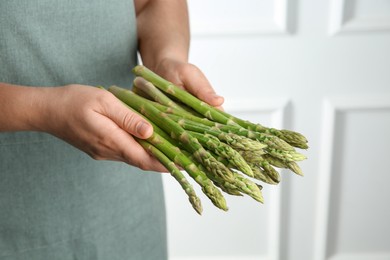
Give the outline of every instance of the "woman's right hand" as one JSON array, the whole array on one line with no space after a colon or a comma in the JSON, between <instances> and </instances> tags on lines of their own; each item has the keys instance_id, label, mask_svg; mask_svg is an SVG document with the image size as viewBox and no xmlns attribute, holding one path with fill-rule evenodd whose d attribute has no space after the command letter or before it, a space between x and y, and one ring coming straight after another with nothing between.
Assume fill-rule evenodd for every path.
<instances>
[{"instance_id":1,"label":"woman's right hand","mask_svg":"<svg viewBox=\"0 0 390 260\"><path fill-rule=\"evenodd\" d=\"M49 88L39 87L35 88L27 87L29 94L30 111L25 111L24 114L28 113L27 119L29 126L27 130L36 130L49 133L63 140L88 154L93 158L99 160L110 160L121 161L140 168L144 170L150 170L162 172L167 171L161 163L142 148L133 137L134 136L144 139L150 137L153 132L152 126L143 118L130 110L108 91L94 87L82 85L68 85L68 86ZM7 118L0 118L0 123L2 119L7 124ZM19 95L23 95L22 90Z\"/></svg>"}]
</instances>

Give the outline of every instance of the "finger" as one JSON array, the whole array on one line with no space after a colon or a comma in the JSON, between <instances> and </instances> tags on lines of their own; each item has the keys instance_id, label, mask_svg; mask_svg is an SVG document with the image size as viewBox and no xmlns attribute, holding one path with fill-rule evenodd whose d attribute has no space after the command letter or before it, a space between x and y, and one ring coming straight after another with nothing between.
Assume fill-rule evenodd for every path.
<instances>
[{"instance_id":1,"label":"finger","mask_svg":"<svg viewBox=\"0 0 390 260\"><path fill-rule=\"evenodd\" d=\"M130 145L122 147L123 149L123 156L125 160L124 161L129 164L137 167L143 170L150 171L164 172L168 172L166 168L153 156L149 153L133 139L134 140L127 142L132 145Z\"/></svg>"},{"instance_id":2,"label":"finger","mask_svg":"<svg viewBox=\"0 0 390 260\"><path fill-rule=\"evenodd\" d=\"M111 135L112 139L106 142L111 148L118 156L119 160L131 165L135 166L143 170L151 171L163 172L167 172L167 170L155 157L150 154L141 146L138 143L130 134L119 128Z\"/></svg>"},{"instance_id":3,"label":"finger","mask_svg":"<svg viewBox=\"0 0 390 260\"><path fill-rule=\"evenodd\" d=\"M186 73L181 75L181 80L187 91L194 95L205 102L213 106L217 107L221 107L224 101L224 97L217 95L214 89L209 82L203 73L198 69L194 68L192 73Z\"/></svg>"},{"instance_id":4,"label":"finger","mask_svg":"<svg viewBox=\"0 0 390 260\"><path fill-rule=\"evenodd\" d=\"M106 116L113 120L118 126L127 132L133 135L142 139L145 139L151 136L153 132L153 128L149 122L141 116L129 109L121 103L115 98L105 109L107 114Z\"/></svg>"},{"instance_id":5,"label":"finger","mask_svg":"<svg viewBox=\"0 0 390 260\"><path fill-rule=\"evenodd\" d=\"M221 111L225 111L224 110L223 106L216 106L215 108Z\"/></svg>"},{"instance_id":6,"label":"finger","mask_svg":"<svg viewBox=\"0 0 390 260\"><path fill-rule=\"evenodd\" d=\"M150 170L162 172L167 172L166 168L155 158L144 150L133 137L133 136L123 129L118 126L112 119L102 115L88 118L89 124L94 126L85 134L84 139L88 139L94 145L89 149L87 149L87 153L91 155L92 158L100 160L112 160L121 161L145 170ZM96 134L91 136L95 136L95 140L90 140L89 136L91 132Z\"/></svg>"}]
</instances>

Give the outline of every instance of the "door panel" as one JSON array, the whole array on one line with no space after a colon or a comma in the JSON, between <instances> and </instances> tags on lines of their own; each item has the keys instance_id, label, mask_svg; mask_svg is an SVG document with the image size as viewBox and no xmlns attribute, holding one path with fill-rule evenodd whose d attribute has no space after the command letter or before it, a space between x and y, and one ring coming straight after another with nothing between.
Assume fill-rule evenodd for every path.
<instances>
[{"instance_id":1,"label":"door panel","mask_svg":"<svg viewBox=\"0 0 390 260\"><path fill-rule=\"evenodd\" d=\"M263 206L246 197L240 198L226 197L230 209L227 213L216 209L198 189L204 206L203 216L197 216L190 206L184 193L170 176L164 176L168 212L169 252L172 260L193 259L260 259L345 260L349 259L368 260L390 259L390 202L390 189L386 188L390 180L390 170L385 161L389 157L390 133L390 0L333 0L329 1L311 0L292 1L282 0L213 0L189 0L192 36L190 61L202 69L216 90L225 97L225 109L233 114L270 126L295 130L305 134L309 140L310 149L304 152L309 158L300 164L305 174L303 178L288 172L281 172L282 180L279 186L263 185L265 201Z\"/></svg>"}]
</instances>

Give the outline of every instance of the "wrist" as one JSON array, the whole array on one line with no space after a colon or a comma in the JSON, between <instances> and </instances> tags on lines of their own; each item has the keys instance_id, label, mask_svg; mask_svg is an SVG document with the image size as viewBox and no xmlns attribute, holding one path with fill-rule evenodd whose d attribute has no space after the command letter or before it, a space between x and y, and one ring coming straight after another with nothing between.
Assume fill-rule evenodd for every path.
<instances>
[{"instance_id":1,"label":"wrist","mask_svg":"<svg viewBox=\"0 0 390 260\"><path fill-rule=\"evenodd\" d=\"M42 127L40 122L44 122L44 109L46 97L49 88L39 87L34 87L20 86L3 83L0 86L0 107L2 112L0 116L0 131L41 131Z\"/></svg>"},{"instance_id":2,"label":"wrist","mask_svg":"<svg viewBox=\"0 0 390 260\"><path fill-rule=\"evenodd\" d=\"M179 35L170 35L170 38L160 39L160 42L164 42L164 44L157 44L156 39L144 37L139 43L140 45L140 52L143 64L150 69L154 69L160 65L165 59L174 60L178 62L183 62L187 63L189 55L189 42L187 38Z\"/></svg>"},{"instance_id":3,"label":"wrist","mask_svg":"<svg viewBox=\"0 0 390 260\"><path fill-rule=\"evenodd\" d=\"M50 116L50 111L53 111L52 104L56 100L53 95L53 91L57 91L57 88L51 87L34 87L30 94L30 99L31 101L30 106L31 112L28 117L26 123L28 130L47 132L50 132L48 127L49 123L52 119Z\"/></svg>"},{"instance_id":4,"label":"wrist","mask_svg":"<svg viewBox=\"0 0 390 260\"><path fill-rule=\"evenodd\" d=\"M156 71L165 64L170 63L188 63L188 54L183 52L181 53L173 51L164 51L164 52L151 58L142 59L144 65L153 71Z\"/></svg>"}]
</instances>

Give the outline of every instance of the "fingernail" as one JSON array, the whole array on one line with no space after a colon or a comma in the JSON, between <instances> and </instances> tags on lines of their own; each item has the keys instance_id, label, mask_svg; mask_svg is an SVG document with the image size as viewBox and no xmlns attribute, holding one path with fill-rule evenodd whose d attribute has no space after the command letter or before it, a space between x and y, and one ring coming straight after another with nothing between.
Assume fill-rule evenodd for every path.
<instances>
[{"instance_id":1,"label":"fingernail","mask_svg":"<svg viewBox=\"0 0 390 260\"><path fill-rule=\"evenodd\" d=\"M137 126L136 130L138 135L142 136L146 136L150 130L150 126L144 122L140 122Z\"/></svg>"},{"instance_id":2,"label":"fingernail","mask_svg":"<svg viewBox=\"0 0 390 260\"><path fill-rule=\"evenodd\" d=\"M217 100L220 106L224 101L224 98L223 97L216 94L214 95L213 96L214 100Z\"/></svg>"},{"instance_id":3,"label":"fingernail","mask_svg":"<svg viewBox=\"0 0 390 260\"><path fill-rule=\"evenodd\" d=\"M221 106L219 106L215 108L217 108L217 109L223 112L225 111L223 107Z\"/></svg>"},{"instance_id":4,"label":"fingernail","mask_svg":"<svg viewBox=\"0 0 390 260\"><path fill-rule=\"evenodd\" d=\"M215 94L212 96L216 99L218 99L223 98L223 97L217 94Z\"/></svg>"}]
</instances>

